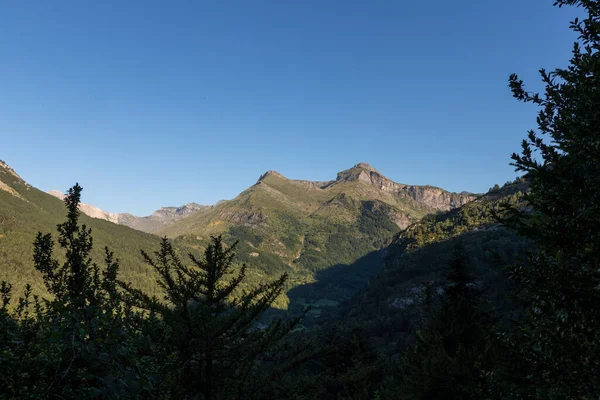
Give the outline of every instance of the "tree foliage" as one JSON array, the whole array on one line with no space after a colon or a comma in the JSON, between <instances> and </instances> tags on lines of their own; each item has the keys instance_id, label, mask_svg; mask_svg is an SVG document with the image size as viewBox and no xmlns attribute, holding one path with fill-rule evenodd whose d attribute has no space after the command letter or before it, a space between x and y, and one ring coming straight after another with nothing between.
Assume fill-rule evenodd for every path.
<instances>
[{"instance_id":1,"label":"tree foliage","mask_svg":"<svg viewBox=\"0 0 600 400\"><path fill-rule=\"evenodd\" d=\"M535 242L536 249L526 261L511 268L511 276L519 285L529 314L511 339L523 376L510 375L513 388L524 397L539 398L597 398L600 394L600 266L600 109L600 2L596 0L557 0L555 6L574 5L585 11L585 18L573 20L570 27L580 36L574 45L569 66L549 72L540 70L545 89L543 94L527 92L522 81L515 75L510 76L510 87L517 100L538 105L537 131L531 130L522 144L522 152L512 156L516 170L524 172L530 186L526 199L530 206L527 210L510 209L504 221Z\"/></svg>"},{"instance_id":2,"label":"tree foliage","mask_svg":"<svg viewBox=\"0 0 600 400\"><path fill-rule=\"evenodd\" d=\"M76 185L69 190L65 202L67 209L67 220L57 226L59 247L64 253L64 262L59 262L55 257L55 243L51 234L38 233L34 245L34 264L36 269L42 273L47 290L52 296L44 300L32 295L29 285L13 311L9 313L10 289L8 284L2 283L3 307L3 318L7 320L2 333L5 338L1 363L7 365L12 362L15 369L12 374L3 374L1 392L9 398L118 398L129 395L137 396L141 393L143 380L135 371L135 359L129 345L125 322L126 311L119 299L116 281L119 265L112 252L105 248L105 267L103 272L89 256L93 246L91 230L79 223L79 204L82 187Z\"/></svg>"},{"instance_id":3,"label":"tree foliage","mask_svg":"<svg viewBox=\"0 0 600 400\"><path fill-rule=\"evenodd\" d=\"M468 259L462 247L457 247L455 256L450 263L447 275L448 284L439 307L432 306L431 291L423 308L431 309L424 327L416 332L416 342L406 350L402 366L400 370L398 396L407 399L478 399L485 398L489 391L488 375L493 363L495 316L490 310L481 290L468 271Z\"/></svg>"},{"instance_id":4,"label":"tree foliage","mask_svg":"<svg viewBox=\"0 0 600 400\"><path fill-rule=\"evenodd\" d=\"M235 245L225 249L221 236L212 238L201 259L189 254L191 265L187 266L180 259L168 239L162 239L160 250L155 252L154 257L142 252L144 259L158 274L157 284L164 290L164 300L148 296L130 284L120 283L126 293L127 302L130 306L149 311L150 318L140 319L140 331L151 342L149 346L159 348L159 353L172 354L171 365L166 365L168 380L174 384L169 390L169 396L185 398L200 394L206 399L240 397L249 384L248 377L261 356L293 327L278 320L266 325L256 322L282 292L287 276L283 275L275 281L262 284L251 290L238 292L238 288L245 276L246 266L234 273L233 262Z\"/></svg>"}]
</instances>

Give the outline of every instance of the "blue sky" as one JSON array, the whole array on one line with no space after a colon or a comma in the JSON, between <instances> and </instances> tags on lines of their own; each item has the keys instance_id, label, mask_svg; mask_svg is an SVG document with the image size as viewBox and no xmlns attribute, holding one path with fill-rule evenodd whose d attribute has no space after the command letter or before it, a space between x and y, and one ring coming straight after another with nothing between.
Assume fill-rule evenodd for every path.
<instances>
[{"instance_id":1,"label":"blue sky","mask_svg":"<svg viewBox=\"0 0 600 400\"><path fill-rule=\"evenodd\" d=\"M84 187L84 201L113 212L132 212L142 216L161 206L195 202L209 204L235 196L271 168L291 178L325 180L361 161L369 162L394 181L412 184L431 184L451 190L481 192L516 175L509 165L511 152L518 150L527 129L534 127L536 108L515 101L506 85L509 73L516 72L533 88L539 88L538 69L566 66L574 36L567 26L575 10L552 8L553 0L361 1L340 0L266 1L257 0L191 1L0 1L0 157L37 188L65 190L77 181Z\"/></svg>"}]
</instances>

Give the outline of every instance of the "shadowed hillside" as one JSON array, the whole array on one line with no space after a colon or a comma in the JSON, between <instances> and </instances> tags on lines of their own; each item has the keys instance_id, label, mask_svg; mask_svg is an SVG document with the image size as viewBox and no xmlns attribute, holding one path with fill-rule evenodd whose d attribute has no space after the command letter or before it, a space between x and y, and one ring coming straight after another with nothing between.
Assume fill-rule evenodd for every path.
<instances>
[{"instance_id":1,"label":"shadowed hillside","mask_svg":"<svg viewBox=\"0 0 600 400\"><path fill-rule=\"evenodd\" d=\"M438 295L444 292L446 268L453 255L453 249L460 244L464 249L471 264L475 266L473 273L479 286L487 288L489 297L496 307L503 310L506 321L518 313L509 296L509 284L502 265L513 261L530 247L526 240L503 227L493 216L493 212L507 203L517 206L523 206L523 195L527 185L520 182L496 189L461 207L448 212L428 216L398 233L380 257L370 257L370 267L374 274L366 286L353 297L338 307L325 310L325 320L307 320L308 325L327 323L332 320L348 329L359 327L373 337L375 342L390 355L399 352L410 338L420 320L423 304L425 287L429 286ZM309 293L316 289L308 286L294 289L293 293ZM359 260L358 266L369 259ZM357 269L353 264L349 269Z\"/></svg>"}]
</instances>

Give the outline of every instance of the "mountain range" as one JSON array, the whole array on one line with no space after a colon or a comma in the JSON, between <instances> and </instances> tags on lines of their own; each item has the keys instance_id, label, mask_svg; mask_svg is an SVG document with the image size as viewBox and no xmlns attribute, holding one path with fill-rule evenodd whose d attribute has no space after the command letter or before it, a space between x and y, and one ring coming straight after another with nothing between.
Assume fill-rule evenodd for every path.
<instances>
[{"instance_id":1,"label":"mountain range","mask_svg":"<svg viewBox=\"0 0 600 400\"><path fill-rule=\"evenodd\" d=\"M359 163L349 169L339 172L334 180L319 182L289 179L275 171L268 171L259 177L256 184L241 192L236 198L208 206L191 203L178 207L164 207L145 217L110 213L88 204L81 204L81 211L89 217L86 222L101 239L100 244L108 243L121 259L124 274L142 287L153 287L152 278L143 275L146 270L138 251L156 248L160 236L169 236L182 249L202 249L211 235L222 234L230 245L238 241L237 260L250 266L248 276L249 284L284 273L290 274L289 293L297 293L291 298L286 296L277 303L278 307L317 305L314 312L319 313L319 305L330 306L347 299L364 285L381 266L381 254L394 235L427 215L445 212L459 208L477 197L469 193L452 193L436 187L411 185L393 182L367 163ZM64 196L60 191L42 192L30 186L7 163L1 163L0 171L0 243L14 250L14 254L2 258L6 265L0 268L0 279L9 277L17 271L27 271L24 276L40 282L31 265L31 244L37 231L52 232L65 213L59 200ZM354 265L362 259L364 265L349 275L343 266ZM326 290L314 283L324 279L329 282ZM300 286L306 290L291 290Z\"/></svg>"},{"instance_id":2,"label":"mountain range","mask_svg":"<svg viewBox=\"0 0 600 400\"><path fill-rule=\"evenodd\" d=\"M193 220L180 224L173 223L195 213L198 220L200 215L210 215L207 219L218 220L217 214L223 218L223 222L240 222L245 217L240 214L227 215L223 211L247 201L252 197L261 197L260 190L273 190L270 197L285 197L289 204L297 208L303 208L310 213L315 214L335 203L344 202L347 195L360 200L376 200L391 206L390 215L399 228L405 228L425 213L433 211L446 211L460 206L475 197L469 192L451 193L437 187L399 184L385 177L367 163L360 163L349 169L338 173L335 180L321 182L317 181L297 180L288 179L276 171L270 170L259 177L257 184L243 192L233 200L219 202L216 208L212 205L201 205L193 202L179 206L162 207L148 216L138 216L128 213L111 213L89 204L82 203L80 208L82 212L91 217L105 220L150 233L165 233L171 236L187 233ZM48 193L62 200L65 194L59 190L49 190ZM352 181L363 185L351 185ZM171 225L177 225L171 229L167 227Z\"/></svg>"}]
</instances>

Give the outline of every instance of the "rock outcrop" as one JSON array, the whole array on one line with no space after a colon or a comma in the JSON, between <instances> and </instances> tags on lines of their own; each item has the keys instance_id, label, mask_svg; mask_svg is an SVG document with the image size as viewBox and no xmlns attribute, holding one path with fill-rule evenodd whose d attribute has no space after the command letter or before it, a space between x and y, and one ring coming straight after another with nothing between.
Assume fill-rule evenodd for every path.
<instances>
[{"instance_id":1,"label":"rock outcrop","mask_svg":"<svg viewBox=\"0 0 600 400\"><path fill-rule=\"evenodd\" d=\"M476 196L466 192L454 193L432 186L423 186L409 185L397 183L389 179L380 173L368 163L359 163L352 168L338 173L336 180L329 185L332 185L343 181L348 182L357 181L372 186L381 191L409 199L411 199L427 208L434 209L440 211L447 211L461 206L474 199Z\"/></svg>"},{"instance_id":2,"label":"rock outcrop","mask_svg":"<svg viewBox=\"0 0 600 400\"><path fill-rule=\"evenodd\" d=\"M0 159L0 190L7 192L13 196L25 201L26 201L13 186L18 185L23 185L25 189L29 188L29 185L6 163Z\"/></svg>"},{"instance_id":3,"label":"rock outcrop","mask_svg":"<svg viewBox=\"0 0 600 400\"><path fill-rule=\"evenodd\" d=\"M102 219L111 222L115 223L119 223L119 214L115 213L111 213L103 210L95 206L83 203L80 203L79 209L83 213L93 218ZM65 194L58 190L51 190L46 192L61 200L65 199Z\"/></svg>"}]
</instances>

